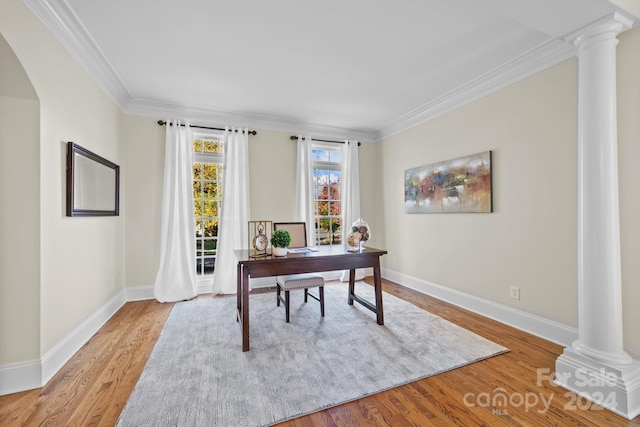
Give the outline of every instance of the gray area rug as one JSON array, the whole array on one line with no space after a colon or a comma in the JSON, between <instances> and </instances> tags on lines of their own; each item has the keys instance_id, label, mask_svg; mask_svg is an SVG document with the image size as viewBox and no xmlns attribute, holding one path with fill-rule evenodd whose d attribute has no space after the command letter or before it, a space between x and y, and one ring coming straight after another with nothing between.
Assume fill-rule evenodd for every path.
<instances>
[{"instance_id":1,"label":"gray area rug","mask_svg":"<svg viewBox=\"0 0 640 427\"><path fill-rule=\"evenodd\" d=\"M305 305L302 290L291 293L291 323L285 323L284 306L276 307L275 292L250 296L251 328L251 351L243 353L241 349L241 334L235 313L236 297L210 298L176 304L118 421L117 426L258 426L269 425L353 400L414 381L508 351L507 349L387 293L383 294L385 326L376 325L374 313L356 303L352 307L347 304L347 283L325 285L326 315L321 319L319 304L311 298ZM366 284L356 283L356 293L373 302L373 289Z\"/></svg>"}]
</instances>

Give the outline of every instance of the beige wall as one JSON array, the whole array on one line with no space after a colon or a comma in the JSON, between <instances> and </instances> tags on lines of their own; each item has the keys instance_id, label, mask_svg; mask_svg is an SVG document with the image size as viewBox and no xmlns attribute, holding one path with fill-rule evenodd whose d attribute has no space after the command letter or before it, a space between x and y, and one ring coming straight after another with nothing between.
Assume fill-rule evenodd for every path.
<instances>
[{"instance_id":1,"label":"beige wall","mask_svg":"<svg viewBox=\"0 0 640 427\"><path fill-rule=\"evenodd\" d=\"M83 218L69 218L65 216L65 141L73 141L116 163L121 163L119 136L121 113L114 103L60 43L26 7L21 0L8 0L3 2L0 18L0 31L20 61L40 101L38 147L29 151L38 155L28 159L31 167L39 172L39 204L38 219L32 229L39 229L40 261L34 256L32 267L39 271L40 310L39 331L29 331L39 335L41 358L58 345L97 310L105 305L124 285L124 213L126 206L121 205L121 217ZM33 312L33 302L16 301L15 311ZM13 346L32 348L32 344L1 342L0 347ZM14 350L15 354L23 353L19 348Z\"/></svg>"},{"instance_id":2,"label":"beige wall","mask_svg":"<svg viewBox=\"0 0 640 427\"><path fill-rule=\"evenodd\" d=\"M290 140L291 133L262 130L258 130L258 135L250 136L249 143L250 187L250 220L291 221L296 220L296 144Z\"/></svg>"},{"instance_id":3,"label":"beige wall","mask_svg":"<svg viewBox=\"0 0 640 427\"><path fill-rule=\"evenodd\" d=\"M385 268L422 280L434 283L573 327L577 327L576 145L577 137L576 60L570 60L385 140L381 143L382 201L385 246L390 255L384 258ZM637 170L640 108L638 76L640 72L637 53L640 49L640 29L621 35L619 49L620 175L625 348L637 358L640 354L640 337L637 333L640 315L633 307L639 300L640 271L638 267L640 232L637 222L640 210L637 194ZM454 214L408 215L403 211L403 173L406 169L488 150L493 150L493 188L494 214ZM512 284L521 288L521 300L509 299L509 289Z\"/></svg>"},{"instance_id":4,"label":"beige wall","mask_svg":"<svg viewBox=\"0 0 640 427\"><path fill-rule=\"evenodd\" d=\"M121 137L124 145L124 162L123 173L126 177L127 186L123 195L127 207L125 229L126 286L153 286L157 272L159 257L161 210L162 206L162 190L164 161L165 127L157 125L157 119L130 115L124 115Z\"/></svg>"},{"instance_id":5,"label":"beige wall","mask_svg":"<svg viewBox=\"0 0 640 427\"><path fill-rule=\"evenodd\" d=\"M39 145L39 104L37 100L11 98L0 96L0 198L2 207L0 211L0 366L19 361L36 361L40 359L40 268L40 196ZM0 55L0 62L7 58Z\"/></svg>"},{"instance_id":6,"label":"beige wall","mask_svg":"<svg viewBox=\"0 0 640 427\"><path fill-rule=\"evenodd\" d=\"M626 350L634 355L636 359L640 359L640 334L637 330L640 326L640 311L638 305L640 297L640 198L638 166L640 160L640 27L626 32L619 36L618 55L618 116L619 166L621 241L622 264L624 341Z\"/></svg>"},{"instance_id":7,"label":"beige wall","mask_svg":"<svg viewBox=\"0 0 640 427\"><path fill-rule=\"evenodd\" d=\"M40 351L39 325L40 321L40 269L35 267L40 263L40 229L39 225L40 209L39 132L39 103L33 87L19 61L5 39L0 35L0 199L2 207L0 211L0 365L18 361L35 361L39 359Z\"/></svg>"}]
</instances>

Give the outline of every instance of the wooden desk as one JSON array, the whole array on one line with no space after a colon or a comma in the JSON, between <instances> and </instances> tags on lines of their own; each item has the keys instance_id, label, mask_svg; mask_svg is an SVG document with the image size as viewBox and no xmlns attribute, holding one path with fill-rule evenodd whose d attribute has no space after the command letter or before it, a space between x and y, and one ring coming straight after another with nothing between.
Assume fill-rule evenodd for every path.
<instances>
[{"instance_id":1,"label":"wooden desk","mask_svg":"<svg viewBox=\"0 0 640 427\"><path fill-rule=\"evenodd\" d=\"M311 251L303 253L288 253L286 257L278 257L270 256L259 258L250 258L248 250L238 250L234 252L238 258L237 273L237 320L241 323L242 335L242 351L249 351L249 278L339 270L350 270L349 281L348 304L353 305L354 300L376 313L378 325L384 325L380 267L379 258L388 251L371 248L363 248L361 252L348 252L344 246L340 246L329 249L321 249L316 252ZM374 274L375 304L365 300L355 294L355 269L372 267Z\"/></svg>"}]
</instances>

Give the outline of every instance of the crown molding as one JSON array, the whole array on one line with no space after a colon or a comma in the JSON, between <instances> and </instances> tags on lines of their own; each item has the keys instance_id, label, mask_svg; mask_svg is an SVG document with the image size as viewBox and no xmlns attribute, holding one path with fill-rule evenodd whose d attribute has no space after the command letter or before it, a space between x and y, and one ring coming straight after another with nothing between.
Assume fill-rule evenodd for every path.
<instances>
[{"instance_id":1,"label":"crown molding","mask_svg":"<svg viewBox=\"0 0 640 427\"><path fill-rule=\"evenodd\" d=\"M124 113L146 116L168 118L177 118L208 126L238 126L300 134L306 134L311 135L315 138L344 139L356 139L360 141L374 141L378 139L377 132L370 130L327 126L274 116L240 113L228 113L203 109L198 109L147 100L136 99L127 102L123 109Z\"/></svg>"},{"instance_id":2,"label":"crown molding","mask_svg":"<svg viewBox=\"0 0 640 427\"><path fill-rule=\"evenodd\" d=\"M471 102L568 59L576 55L576 48L565 41L554 39L541 44L521 55L458 87L404 115L386 124L377 130L379 139L384 139Z\"/></svg>"},{"instance_id":3,"label":"crown molding","mask_svg":"<svg viewBox=\"0 0 640 427\"><path fill-rule=\"evenodd\" d=\"M247 126L260 129L307 134L320 138L342 139L347 138L376 142L389 137L473 101L575 56L578 50L572 43L572 36L550 40L466 83L375 129L359 129L328 126L281 117L243 113L230 113L185 107L177 105L133 98L128 89L75 14L66 0L23 0L34 13L99 83L125 113L183 119L218 126L222 124ZM623 18L627 27L630 18ZM583 29L571 34L583 33ZM602 18L611 20L610 16Z\"/></svg>"},{"instance_id":4,"label":"crown molding","mask_svg":"<svg viewBox=\"0 0 640 427\"><path fill-rule=\"evenodd\" d=\"M75 58L103 88L121 108L131 97L131 94L95 42L69 6L66 0L23 0L32 11L57 38Z\"/></svg>"},{"instance_id":5,"label":"crown molding","mask_svg":"<svg viewBox=\"0 0 640 427\"><path fill-rule=\"evenodd\" d=\"M565 36L564 40L577 46L586 39L604 33L613 32L616 34L627 30L633 27L634 23L633 19L630 18L619 12L616 12L611 15L606 16L587 25Z\"/></svg>"},{"instance_id":6,"label":"crown molding","mask_svg":"<svg viewBox=\"0 0 640 427\"><path fill-rule=\"evenodd\" d=\"M122 80L71 8L66 0L23 0L31 10L58 39L72 55L102 87L105 91L125 113L163 117L178 118L215 126L224 125L241 125L260 129L309 134L317 138L352 139L371 141L377 139L377 134L374 130L343 128L309 123L278 117L241 113L227 113L209 110L188 108L182 106L134 98Z\"/></svg>"}]
</instances>

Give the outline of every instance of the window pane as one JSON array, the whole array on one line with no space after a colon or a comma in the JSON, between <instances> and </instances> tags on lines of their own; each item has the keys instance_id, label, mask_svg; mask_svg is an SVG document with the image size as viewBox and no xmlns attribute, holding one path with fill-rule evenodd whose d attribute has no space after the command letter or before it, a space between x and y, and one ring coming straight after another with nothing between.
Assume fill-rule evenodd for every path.
<instances>
[{"instance_id":1,"label":"window pane","mask_svg":"<svg viewBox=\"0 0 640 427\"><path fill-rule=\"evenodd\" d=\"M341 222L342 221L340 217L338 217L332 219L332 231L341 233L342 229Z\"/></svg>"},{"instance_id":2,"label":"window pane","mask_svg":"<svg viewBox=\"0 0 640 427\"><path fill-rule=\"evenodd\" d=\"M340 186L338 185L331 185L329 189L329 199L332 200L340 200Z\"/></svg>"},{"instance_id":3,"label":"window pane","mask_svg":"<svg viewBox=\"0 0 640 427\"><path fill-rule=\"evenodd\" d=\"M214 272L216 258L214 257L207 257L203 258L204 263L203 274L210 274Z\"/></svg>"},{"instance_id":4,"label":"window pane","mask_svg":"<svg viewBox=\"0 0 640 427\"><path fill-rule=\"evenodd\" d=\"M315 203L315 207L316 215L324 216L329 214L329 202L325 201L316 201Z\"/></svg>"},{"instance_id":5,"label":"window pane","mask_svg":"<svg viewBox=\"0 0 640 427\"><path fill-rule=\"evenodd\" d=\"M329 161L335 163L340 163L341 161L341 151L337 150L333 151L333 149L330 153L330 157Z\"/></svg>"},{"instance_id":6,"label":"window pane","mask_svg":"<svg viewBox=\"0 0 640 427\"><path fill-rule=\"evenodd\" d=\"M202 185L202 197L207 198L214 198L219 199L221 198L221 194L219 184L216 182L204 182Z\"/></svg>"},{"instance_id":7,"label":"window pane","mask_svg":"<svg viewBox=\"0 0 640 427\"><path fill-rule=\"evenodd\" d=\"M216 220L206 220L208 221L204 221L204 236L207 237L217 237L218 235L218 221Z\"/></svg>"},{"instance_id":8,"label":"window pane","mask_svg":"<svg viewBox=\"0 0 640 427\"><path fill-rule=\"evenodd\" d=\"M203 253L206 257L206 255L212 256L210 255L215 255L217 250L217 240L211 239L205 239L203 243L204 245L203 250L202 248Z\"/></svg>"},{"instance_id":9,"label":"window pane","mask_svg":"<svg viewBox=\"0 0 640 427\"><path fill-rule=\"evenodd\" d=\"M207 199L203 201L204 209L202 216L207 218L214 217L218 217L218 202L219 201Z\"/></svg>"},{"instance_id":10,"label":"window pane","mask_svg":"<svg viewBox=\"0 0 640 427\"><path fill-rule=\"evenodd\" d=\"M329 161L329 153L327 150L321 149L312 149L312 160L315 161Z\"/></svg>"},{"instance_id":11,"label":"window pane","mask_svg":"<svg viewBox=\"0 0 640 427\"><path fill-rule=\"evenodd\" d=\"M334 232L333 235L332 243L335 244L341 244L342 242L341 232Z\"/></svg>"},{"instance_id":12,"label":"window pane","mask_svg":"<svg viewBox=\"0 0 640 427\"><path fill-rule=\"evenodd\" d=\"M218 177L222 175L219 174L219 169L222 169L216 164L207 163L203 164L203 175L202 179L207 180L212 180L210 181L218 180Z\"/></svg>"},{"instance_id":13,"label":"window pane","mask_svg":"<svg viewBox=\"0 0 640 427\"><path fill-rule=\"evenodd\" d=\"M203 151L205 152L222 153L223 151L223 142L218 140L204 140L204 144Z\"/></svg>"},{"instance_id":14,"label":"window pane","mask_svg":"<svg viewBox=\"0 0 640 427\"><path fill-rule=\"evenodd\" d=\"M330 180L329 176L330 172L330 171L326 170L314 169L314 182L318 185L324 185L329 184Z\"/></svg>"},{"instance_id":15,"label":"window pane","mask_svg":"<svg viewBox=\"0 0 640 427\"><path fill-rule=\"evenodd\" d=\"M201 152L203 147L202 140L198 139L194 139L193 144L194 152Z\"/></svg>"},{"instance_id":16,"label":"window pane","mask_svg":"<svg viewBox=\"0 0 640 427\"><path fill-rule=\"evenodd\" d=\"M193 167L193 176L195 180L201 179L202 163L194 162Z\"/></svg>"},{"instance_id":17,"label":"window pane","mask_svg":"<svg viewBox=\"0 0 640 427\"><path fill-rule=\"evenodd\" d=\"M195 201L194 199L194 216L197 217L202 217L203 212L202 209L202 200L200 200L196 199Z\"/></svg>"}]
</instances>

